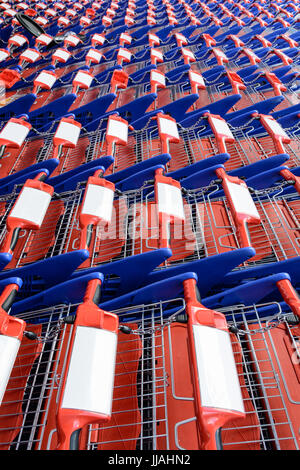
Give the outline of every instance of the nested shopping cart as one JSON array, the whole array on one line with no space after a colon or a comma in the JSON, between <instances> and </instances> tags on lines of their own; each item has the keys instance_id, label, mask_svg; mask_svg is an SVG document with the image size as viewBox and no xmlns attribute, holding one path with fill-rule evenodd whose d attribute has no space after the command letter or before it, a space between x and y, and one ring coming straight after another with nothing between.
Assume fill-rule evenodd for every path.
<instances>
[{"instance_id":1,"label":"nested shopping cart","mask_svg":"<svg viewBox=\"0 0 300 470\"><path fill-rule=\"evenodd\" d=\"M40 306L33 296L31 303L17 303L15 316L26 323L26 331L32 332L31 351L26 350L27 344L22 344L18 356L20 365L14 369L0 408L1 424L1 448L18 450L64 448L98 450L190 450L194 449L281 450L299 449L299 400L297 395L299 366L299 299L287 274L279 274L247 283L243 285L200 300L195 273L187 273L146 287L98 306L90 300L96 298L95 291L99 279L90 280L84 302L78 298L84 294L68 294L69 300L61 304L62 291L68 284L57 286L53 291L55 302L46 297L48 305ZM102 379L104 355L98 347L98 361L90 361L96 357L95 352L89 355L88 338L96 344L96 332L105 337L110 329L112 339L105 355L109 377L105 384ZM86 368L84 375L88 384L92 371L100 382L95 381L89 393L81 380L82 393L78 395L75 385L80 379L74 369L75 365ZM80 311L102 313L112 320L107 325L93 327L86 316L83 321ZM13 400L14 386L22 379L18 375L18 368L22 368L25 354L27 358L26 385ZM93 414L88 408L91 398L95 398ZM78 362L78 344L85 361ZM86 329L87 339L82 337L81 329ZM109 413L102 412L108 403ZM67 408L73 399L73 410ZM272 300L263 301L267 295ZM118 335L115 327L119 323ZM64 435L68 438L62 443Z\"/></svg>"},{"instance_id":2,"label":"nested shopping cart","mask_svg":"<svg viewBox=\"0 0 300 470\"><path fill-rule=\"evenodd\" d=\"M230 113L226 115L227 121L220 116L208 113L196 115L177 123L178 133L181 141L185 143L185 149L174 144L169 145L172 158L170 164L175 169L187 165L214 155L226 152L231 156L225 166L228 172L261 160L265 159L274 155L285 154L289 156L288 166L298 166L298 119L294 113L290 121L287 117L278 121L271 115L256 113L251 107L248 112L245 108L245 113L232 114L232 119Z\"/></svg>"}]
</instances>

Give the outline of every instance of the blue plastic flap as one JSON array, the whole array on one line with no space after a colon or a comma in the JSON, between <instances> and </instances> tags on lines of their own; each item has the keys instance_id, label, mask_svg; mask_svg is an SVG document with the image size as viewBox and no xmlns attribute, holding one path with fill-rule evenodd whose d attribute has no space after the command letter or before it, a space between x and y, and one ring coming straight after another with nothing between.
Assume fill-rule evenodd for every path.
<instances>
[{"instance_id":1,"label":"blue plastic flap","mask_svg":"<svg viewBox=\"0 0 300 470\"><path fill-rule=\"evenodd\" d=\"M59 163L59 159L50 159L30 166L16 173L10 175L1 179L0 180L0 194L7 194L12 191L15 184L20 184L26 181L27 178L32 178L44 169L48 172L49 176L55 169Z\"/></svg>"},{"instance_id":2,"label":"blue plastic flap","mask_svg":"<svg viewBox=\"0 0 300 470\"><path fill-rule=\"evenodd\" d=\"M16 284L20 289L22 286L23 282L21 278L17 277L10 277L4 280L0 281L0 289L2 294L2 291L7 285L12 284Z\"/></svg>"},{"instance_id":3,"label":"blue plastic flap","mask_svg":"<svg viewBox=\"0 0 300 470\"><path fill-rule=\"evenodd\" d=\"M219 308L223 307L243 304L246 305L251 305L260 302L273 291L278 289L276 283L282 279L286 279L290 280L290 276L286 273L279 273L268 277L246 283L233 288L203 299L203 304L209 308Z\"/></svg>"},{"instance_id":4,"label":"blue plastic flap","mask_svg":"<svg viewBox=\"0 0 300 470\"><path fill-rule=\"evenodd\" d=\"M15 303L12 308L11 313L14 314L22 313L30 310L63 304L77 304L82 302L84 297L88 282L94 279L100 279L103 283L103 274L95 272L83 275L79 277L66 281L30 297Z\"/></svg>"},{"instance_id":5,"label":"blue plastic flap","mask_svg":"<svg viewBox=\"0 0 300 470\"><path fill-rule=\"evenodd\" d=\"M20 114L28 114L29 111L37 96L32 93L29 93L14 101L0 108L0 121L6 121L12 117L13 117Z\"/></svg>"},{"instance_id":6,"label":"blue plastic flap","mask_svg":"<svg viewBox=\"0 0 300 470\"><path fill-rule=\"evenodd\" d=\"M286 273L290 276L292 284L296 287L296 286L300 287L300 257L296 257L290 259L281 261L274 263L270 263L246 269L240 270L230 273L226 274L223 280L222 288L230 287L235 286L241 283L248 282L251 280L257 279L275 274L282 273Z\"/></svg>"},{"instance_id":7,"label":"blue plastic flap","mask_svg":"<svg viewBox=\"0 0 300 470\"><path fill-rule=\"evenodd\" d=\"M73 110L71 112L75 115L75 119L81 123L84 126L93 121L104 115L111 104L115 100L116 96L113 92L108 94L100 97L94 100L87 104Z\"/></svg>"},{"instance_id":8,"label":"blue plastic flap","mask_svg":"<svg viewBox=\"0 0 300 470\"><path fill-rule=\"evenodd\" d=\"M243 248L197 260L180 264L173 267L168 267L168 269L154 271L147 276L146 283L155 283L167 278L189 271L195 272L198 277L198 286L201 296L207 295L215 286L222 285L225 276L238 266L246 261L255 255L255 250L251 248Z\"/></svg>"},{"instance_id":9,"label":"blue plastic flap","mask_svg":"<svg viewBox=\"0 0 300 470\"><path fill-rule=\"evenodd\" d=\"M94 172L98 168L102 167L106 170L114 161L113 157L109 156L105 156L82 165L69 171L57 176L49 178L48 183L52 185L55 188L56 192L60 192L66 190L70 183L70 181L75 181L78 174L89 171Z\"/></svg>"},{"instance_id":10,"label":"blue plastic flap","mask_svg":"<svg viewBox=\"0 0 300 470\"><path fill-rule=\"evenodd\" d=\"M121 117L125 119L130 123L132 123L137 120L143 117L150 105L154 102L157 97L157 93L150 93L146 95L136 99L125 105L116 109L115 112L117 112Z\"/></svg>"},{"instance_id":11,"label":"blue plastic flap","mask_svg":"<svg viewBox=\"0 0 300 470\"><path fill-rule=\"evenodd\" d=\"M16 275L20 277L23 281L22 291L26 291L30 295L38 291L38 292L46 288L68 279L73 272L89 257L89 252L86 250L78 250L72 252L52 257L18 268L0 272L0 280Z\"/></svg>"},{"instance_id":12,"label":"blue plastic flap","mask_svg":"<svg viewBox=\"0 0 300 470\"><path fill-rule=\"evenodd\" d=\"M277 106L284 100L284 96L274 96L276 97L269 98L265 100L258 102L250 106L234 112L229 113L226 117L227 121L230 122L230 120L236 117L245 114L246 112L253 111L251 112L257 111L258 113L265 114L270 114L273 109Z\"/></svg>"},{"instance_id":13,"label":"blue plastic flap","mask_svg":"<svg viewBox=\"0 0 300 470\"><path fill-rule=\"evenodd\" d=\"M147 284L148 275L160 265L165 262L168 258L172 256L172 251L167 248L162 249L158 249L143 253L105 264L96 267L78 271L71 276L73 278L80 276L84 273L100 272L104 274L105 278L105 281L103 294L105 298L109 298L121 295L143 285Z\"/></svg>"},{"instance_id":14,"label":"blue plastic flap","mask_svg":"<svg viewBox=\"0 0 300 470\"><path fill-rule=\"evenodd\" d=\"M182 184L184 185L185 178L189 177L198 172L215 165L222 165L228 161L230 157L228 153L223 153L225 154L220 154L204 159L180 169L172 172L168 172L167 176L171 177L178 180L182 180Z\"/></svg>"},{"instance_id":15,"label":"blue plastic flap","mask_svg":"<svg viewBox=\"0 0 300 470\"><path fill-rule=\"evenodd\" d=\"M208 186L211 182L217 179L216 172L217 168L224 168L224 166L220 164L218 164L198 172L184 179L183 183L182 181L182 186L186 189L190 189L190 190Z\"/></svg>"},{"instance_id":16,"label":"blue plastic flap","mask_svg":"<svg viewBox=\"0 0 300 470\"><path fill-rule=\"evenodd\" d=\"M29 120L33 127L39 131L46 131L52 124L54 120L57 120L66 114L76 98L76 94L68 94L40 108L33 111L28 114Z\"/></svg>"},{"instance_id":17,"label":"blue plastic flap","mask_svg":"<svg viewBox=\"0 0 300 470\"><path fill-rule=\"evenodd\" d=\"M234 105L241 99L241 95L239 94L234 94L222 99L212 103L210 103L202 108L201 108L196 111L194 111L190 112L183 117L184 119L188 116L190 117L199 115L204 112L210 112L211 114L220 115L221 117L225 117L225 115L227 120L227 114ZM230 115L232 114L231 112Z\"/></svg>"},{"instance_id":18,"label":"blue plastic flap","mask_svg":"<svg viewBox=\"0 0 300 470\"><path fill-rule=\"evenodd\" d=\"M282 165L289 159L289 155L284 154L277 155L271 156L267 158L228 172L228 174L232 176L243 177L247 179L247 184L255 189L257 187L252 185L249 181L253 181L252 178L253 177L260 180L262 183L266 183L266 181L262 175L263 172L267 172L269 170L273 171L275 167Z\"/></svg>"},{"instance_id":19,"label":"blue plastic flap","mask_svg":"<svg viewBox=\"0 0 300 470\"><path fill-rule=\"evenodd\" d=\"M116 184L117 188L121 191L128 191L140 188L145 182L145 181L152 180L154 179L156 170L160 169L164 170L164 166L162 165L155 165L157 166L150 167L131 176L122 181L120 181Z\"/></svg>"},{"instance_id":20,"label":"blue plastic flap","mask_svg":"<svg viewBox=\"0 0 300 470\"><path fill-rule=\"evenodd\" d=\"M197 279L197 275L192 272L187 272L174 277L169 278L139 289L119 297L100 304L101 308L108 310L112 310L128 306L148 304L174 299L183 296L183 281L189 279Z\"/></svg>"},{"instance_id":21,"label":"blue plastic flap","mask_svg":"<svg viewBox=\"0 0 300 470\"><path fill-rule=\"evenodd\" d=\"M151 158L138 163L132 166L120 171L113 174L107 176L106 179L112 182L117 183L120 181L124 181L131 176L148 168L157 165L166 165L171 159L170 154L162 154Z\"/></svg>"},{"instance_id":22,"label":"blue plastic flap","mask_svg":"<svg viewBox=\"0 0 300 470\"><path fill-rule=\"evenodd\" d=\"M199 99L199 95L197 94L191 94L186 96L168 104L162 108L164 113L171 115L176 121L180 122L186 114L185 114L192 105Z\"/></svg>"}]
</instances>

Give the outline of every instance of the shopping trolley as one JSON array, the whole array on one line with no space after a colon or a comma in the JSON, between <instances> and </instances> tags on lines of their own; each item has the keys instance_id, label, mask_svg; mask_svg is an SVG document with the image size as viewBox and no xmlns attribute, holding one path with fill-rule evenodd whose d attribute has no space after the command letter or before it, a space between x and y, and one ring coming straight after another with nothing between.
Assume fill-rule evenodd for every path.
<instances>
[{"instance_id":1,"label":"shopping trolley","mask_svg":"<svg viewBox=\"0 0 300 470\"><path fill-rule=\"evenodd\" d=\"M299 300L287 274L274 275L200 300L196 286L197 278L194 273L188 272L101 304L100 308L114 313L118 318L120 325L118 336L111 418L109 422L96 425L84 426L73 441L72 448L96 450L124 450L217 449L222 445L224 449L297 449L299 445L297 434L299 414L297 396L293 396L297 389L297 343L299 319L298 308ZM40 347L39 353L31 354L33 364L23 399L23 414L19 410L18 403L12 403L12 412L6 417L6 400L10 393L10 382L1 408L3 426L2 449L55 449L57 445L57 434L63 426L69 427L67 420L60 420L62 396L66 393L66 379L71 349L70 345L76 326L75 313L82 289L66 303L55 305L48 299L48 306L40 306L33 298L31 310L28 303L26 312L20 302L16 316L24 320L28 331L38 329L36 342ZM217 381L219 394L208 398L206 386ZM282 296L281 300L264 302L265 297L277 290ZM61 288L55 288L55 300L61 299ZM69 398L76 399L75 389L70 391ZM212 354L212 346L223 354ZM218 375L211 376L211 370L220 370ZM223 358L227 366L220 371ZM222 401L222 414L218 409ZM195 375L199 377L199 381L194 381ZM18 356L22 359L22 348ZM226 377L230 379L225 387ZM10 429L6 431L9 419Z\"/></svg>"}]
</instances>

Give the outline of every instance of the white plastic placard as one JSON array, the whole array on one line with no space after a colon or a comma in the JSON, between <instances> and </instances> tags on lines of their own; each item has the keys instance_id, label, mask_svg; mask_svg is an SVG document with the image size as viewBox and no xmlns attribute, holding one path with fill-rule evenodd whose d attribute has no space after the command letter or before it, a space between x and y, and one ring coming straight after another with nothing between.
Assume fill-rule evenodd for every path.
<instances>
[{"instance_id":1,"label":"white plastic placard","mask_svg":"<svg viewBox=\"0 0 300 470\"><path fill-rule=\"evenodd\" d=\"M38 189L25 186L22 190L18 198L9 215L9 216L28 221L41 226L51 200L51 196L48 192L42 191Z\"/></svg>"},{"instance_id":2,"label":"white plastic placard","mask_svg":"<svg viewBox=\"0 0 300 470\"><path fill-rule=\"evenodd\" d=\"M31 49L27 49L27 50L23 52L20 56L20 59L28 59L33 62L34 62L40 57L40 53Z\"/></svg>"},{"instance_id":3,"label":"white plastic placard","mask_svg":"<svg viewBox=\"0 0 300 470\"><path fill-rule=\"evenodd\" d=\"M55 15L56 17L56 11L53 9L48 8L45 12L45 13L49 14L49 15L54 17Z\"/></svg>"},{"instance_id":4,"label":"white plastic placard","mask_svg":"<svg viewBox=\"0 0 300 470\"><path fill-rule=\"evenodd\" d=\"M93 59L98 62L100 62L101 58L102 58L102 54L96 50L94 49L90 49L87 54L86 57L88 59Z\"/></svg>"},{"instance_id":5,"label":"white plastic placard","mask_svg":"<svg viewBox=\"0 0 300 470\"><path fill-rule=\"evenodd\" d=\"M226 410L230 410L244 413L244 406L236 367L229 334L225 331L202 325L193 325L193 331L197 364L197 370L200 389L201 401L201 406L206 407Z\"/></svg>"},{"instance_id":6,"label":"white plastic placard","mask_svg":"<svg viewBox=\"0 0 300 470\"><path fill-rule=\"evenodd\" d=\"M93 76L88 73L86 73L82 71L78 71L73 81L75 84L75 82L83 85L88 88L91 84L94 78Z\"/></svg>"},{"instance_id":7,"label":"white plastic placard","mask_svg":"<svg viewBox=\"0 0 300 470\"><path fill-rule=\"evenodd\" d=\"M4 13L7 15L12 17L16 15L17 13L16 11L10 8L9 8L7 9L6 9Z\"/></svg>"},{"instance_id":8,"label":"white plastic placard","mask_svg":"<svg viewBox=\"0 0 300 470\"><path fill-rule=\"evenodd\" d=\"M53 55L54 58L58 58L63 60L65 62L70 58L71 54L67 50L61 49L57 49Z\"/></svg>"},{"instance_id":9,"label":"white plastic placard","mask_svg":"<svg viewBox=\"0 0 300 470\"><path fill-rule=\"evenodd\" d=\"M0 405L2 401L12 370L20 345L20 341L16 338L3 335L0 335L0 375L1 379L0 384Z\"/></svg>"},{"instance_id":10,"label":"white plastic placard","mask_svg":"<svg viewBox=\"0 0 300 470\"><path fill-rule=\"evenodd\" d=\"M190 80L195 83L196 83L205 87L205 83L202 75L196 72L190 71L189 72Z\"/></svg>"},{"instance_id":11,"label":"white plastic placard","mask_svg":"<svg viewBox=\"0 0 300 470\"><path fill-rule=\"evenodd\" d=\"M163 134L167 134L169 136L179 139L179 137L177 125L175 121L165 118L159 117L160 132Z\"/></svg>"},{"instance_id":12,"label":"white plastic placard","mask_svg":"<svg viewBox=\"0 0 300 470\"><path fill-rule=\"evenodd\" d=\"M92 40L99 43L99 44L103 45L104 41L105 41L105 37L104 37L99 34L95 34L92 36Z\"/></svg>"},{"instance_id":13,"label":"white plastic placard","mask_svg":"<svg viewBox=\"0 0 300 470\"><path fill-rule=\"evenodd\" d=\"M153 41L156 44L160 44L160 40L158 36L155 35L150 33L149 36L149 40Z\"/></svg>"},{"instance_id":14,"label":"white plastic placard","mask_svg":"<svg viewBox=\"0 0 300 470\"><path fill-rule=\"evenodd\" d=\"M75 46L79 43L80 39L77 37L73 35L68 35L65 40L66 41L67 41L73 45L74 46Z\"/></svg>"},{"instance_id":15,"label":"white plastic placard","mask_svg":"<svg viewBox=\"0 0 300 470\"><path fill-rule=\"evenodd\" d=\"M0 62L1 62L6 59L8 59L6 58L10 55L9 54L8 52L4 50L0 50Z\"/></svg>"},{"instance_id":16,"label":"white plastic placard","mask_svg":"<svg viewBox=\"0 0 300 470\"><path fill-rule=\"evenodd\" d=\"M195 59L195 57L192 51L188 50L189 49L182 48L182 51L183 55L188 57L192 59Z\"/></svg>"},{"instance_id":17,"label":"white plastic placard","mask_svg":"<svg viewBox=\"0 0 300 470\"><path fill-rule=\"evenodd\" d=\"M253 200L249 191L247 187L241 184L233 183L227 180L227 185L229 193L236 211L238 213L247 215L251 217L257 218L259 219L260 217Z\"/></svg>"},{"instance_id":18,"label":"white plastic placard","mask_svg":"<svg viewBox=\"0 0 300 470\"><path fill-rule=\"evenodd\" d=\"M50 44L50 42L51 42L53 38L50 36L46 34L42 34L40 35L36 38L37 43L38 42L40 42L45 44L46 45Z\"/></svg>"},{"instance_id":19,"label":"white plastic placard","mask_svg":"<svg viewBox=\"0 0 300 470\"><path fill-rule=\"evenodd\" d=\"M133 38L129 35L125 33L121 33L120 38L120 40L123 40L129 42L127 43L131 43L132 39Z\"/></svg>"},{"instance_id":20,"label":"white plastic placard","mask_svg":"<svg viewBox=\"0 0 300 470\"><path fill-rule=\"evenodd\" d=\"M13 41L19 45L20 46L24 45L26 42L26 38L20 35L16 34L12 36L9 40L9 42Z\"/></svg>"},{"instance_id":21,"label":"white plastic placard","mask_svg":"<svg viewBox=\"0 0 300 470\"><path fill-rule=\"evenodd\" d=\"M131 52L121 48L120 50L119 48L118 56L119 56L130 61L131 57Z\"/></svg>"},{"instance_id":22,"label":"white plastic placard","mask_svg":"<svg viewBox=\"0 0 300 470\"><path fill-rule=\"evenodd\" d=\"M106 22L110 24L112 23L112 19L109 17L105 15L104 17L103 15L103 22Z\"/></svg>"},{"instance_id":23,"label":"white plastic placard","mask_svg":"<svg viewBox=\"0 0 300 470\"><path fill-rule=\"evenodd\" d=\"M167 214L178 218L184 220L185 216L182 196L181 189L175 186L165 183L158 182L157 185L158 211L161 213Z\"/></svg>"},{"instance_id":24,"label":"white plastic placard","mask_svg":"<svg viewBox=\"0 0 300 470\"><path fill-rule=\"evenodd\" d=\"M161 73L158 72L154 70L151 70L151 81L154 81L164 86L166 85L166 81L165 76Z\"/></svg>"},{"instance_id":25,"label":"white plastic placard","mask_svg":"<svg viewBox=\"0 0 300 470\"><path fill-rule=\"evenodd\" d=\"M124 122L114 119L109 119L108 123L107 132L107 136L111 137L115 137L121 140L126 143L127 143L128 137L128 124Z\"/></svg>"},{"instance_id":26,"label":"white plastic placard","mask_svg":"<svg viewBox=\"0 0 300 470\"><path fill-rule=\"evenodd\" d=\"M214 48L213 50L216 56L217 55L219 57L220 57L227 60L227 57L224 52L217 48Z\"/></svg>"},{"instance_id":27,"label":"white plastic placard","mask_svg":"<svg viewBox=\"0 0 300 470\"><path fill-rule=\"evenodd\" d=\"M56 76L51 73L49 73L46 71L42 71L36 78L34 81L34 83L38 82L38 84L44 84L47 88L51 89L55 82L57 78Z\"/></svg>"},{"instance_id":28,"label":"white plastic placard","mask_svg":"<svg viewBox=\"0 0 300 470\"><path fill-rule=\"evenodd\" d=\"M72 145L76 146L80 134L81 128L78 126L69 122L61 121L58 127L54 137L65 141L69 141Z\"/></svg>"},{"instance_id":29,"label":"white plastic placard","mask_svg":"<svg viewBox=\"0 0 300 470\"><path fill-rule=\"evenodd\" d=\"M109 415L111 414L114 380L116 356L117 336L115 333L105 330L81 326L77 326L72 351L62 402L62 409L82 410Z\"/></svg>"},{"instance_id":30,"label":"white plastic placard","mask_svg":"<svg viewBox=\"0 0 300 470\"><path fill-rule=\"evenodd\" d=\"M86 192L83 206L80 214L86 214L99 217L102 220L106 222L111 222L113 205L114 196L114 192L112 189L99 185L89 184Z\"/></svg>"},{"instance_id":31,"label":"white plastic placard","mask_svg":"<svg viewBox=\"0 0 300 470\"><path fill-rule=\"evenodd\" d=\"M159 60L163 60L163 54L161 53L162 52L155 49L151 49L151 57L155 57L159 59Z\"/></svg>"},{"instance_id":32,"label":"white plastic placard","mask_svg":"<svg viewBox=\"0 0 300 470\"><path fill-rule=\"evenodd\" d=\"M40 24L41 24L45 25L49 22L43 17L40 16L36 18L36 21Z\"/></svg>"},{"instance_id":33,"label":"white plastic placard","mask_svg":"<svg viewBox=\"0 0 300 470\"><path fill-rule=\"evenodd\" d=\"M277 136L278 136L289 139L288 135L286 133L279 123L276 120L266 117L265 116L265 120L267 124L273 133Z\"/></svg>"},{"instance_id":34,"label":"white plastic placard","mask_svg":"<svg viewBox=\"0 0 300 470\"><path fill-rule=\"evenodd\" d=\"M0 135L0 139L4 139L14 144L16 144L19 148L23 143L30 130L27 126L14 122L8 122L2 130L1 129Z\"/></svg>"},{"instance_id":35,"label":"white plastic placard","mask_svg":"<svg viewBox=\"0 0 300 470\"><path fill-rule=\"evenodd\" d=\"M222 119L214 118L216 117L211 117L211 120L214 126L217 133L226 137L234 139L233 135L226 121Z\"/></svg>"}]
</instances>

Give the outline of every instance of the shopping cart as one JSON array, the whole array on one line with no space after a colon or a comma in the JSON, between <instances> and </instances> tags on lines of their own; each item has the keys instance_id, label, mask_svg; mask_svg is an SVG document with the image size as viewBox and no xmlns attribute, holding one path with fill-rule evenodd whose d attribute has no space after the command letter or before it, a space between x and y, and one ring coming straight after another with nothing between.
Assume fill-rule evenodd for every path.
<instances>
[{"instance_id":1,"label":"shopping cart","mask_svg":"<svg viewBox=\"0 0 300 470\"><path fill-rule=\"evenodd\" d=\"M196 275L190 272L135 291L99 306L117 315L120 323L118 338L111 420L100 425L84 426L76 436L74 448L97 450L162 450L218 448L229 449L296 449L300 446L297 434L299 415L296 390L298 385L296 372L299 365L297 340L299 333L299 300L287 274L280 274L247 283L242 286L199 300ZM57 445L57 433L63 425L68 426L68 421L55 421L62 411L58 406L66 389L65 384L67 372L65 358L70 356L70 340L74 334L74 317L82 292L71 295L68 304L58 304L62 289L56 288L55 295L58 305L50 304L41 308L32 298L32 308L21 303L17 310L23 309L16 316L26 321L28 331L40 328L36 342L41 347L37 355L31 353L32 361L38 356L31 371L23 399L23 414L17 403L12 403L11 416L2 415L3 428L1 441L3 449L55 449ZM219 393L209 398L206 393L207 384L217 383ZM281 300L264 302L265 297L277 290L282 296ZM211 354L213 346L223 354ZM221 371L222 360L226 361L226 367ZM225 384L228 371L231 380ZM10 382L6 394L9 400ZM221 402L223 413L217 409ZM199 382L193 380L198 373ZM0 410L7 405L5 399ZM25 353L20 349L19 358ZM221 370L217 376L214 370ZM71 395L76 396L74 388ZM209 419L212 413L214 420Z\"/></svg>"}]
</instances>

